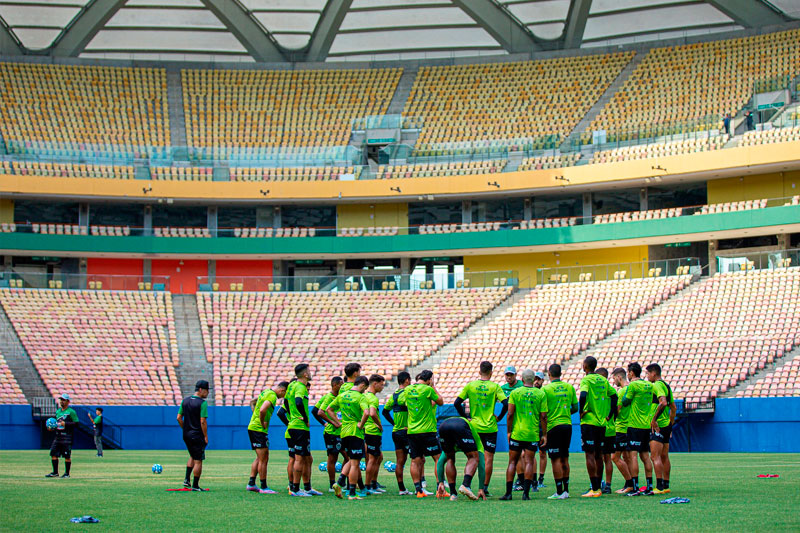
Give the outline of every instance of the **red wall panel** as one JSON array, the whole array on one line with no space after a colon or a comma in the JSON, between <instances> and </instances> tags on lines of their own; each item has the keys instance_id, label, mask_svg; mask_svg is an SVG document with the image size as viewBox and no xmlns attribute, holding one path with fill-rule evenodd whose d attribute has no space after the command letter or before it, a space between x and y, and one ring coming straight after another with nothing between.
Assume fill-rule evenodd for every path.
<instances>
[{"instance_id":1,"label":"red wall panel","mask_svg":"<svg viewBox=\"0 0 800 533\"><path fill-rule=\"evenodd\" d=\"M99 258L87 258L87 274L94 275L118 275L143 276L143 259Z\"/></svg>"},{"instance_id":2,"label":"red wall panel","mask_svg":"<svg viewBox=\"0 0 800 533\"><path fill-rule=\"evenodd\" d=\"M224 290L228 288L230 283L243 283L243 291L263 291L267 290L267 284L272 280L273 266L273 260L217 260L216 265L216 280ZM246 278L258 277L257 280Z\"/></svg>"},{"instance_id":3,"label":"red wall panel","mask_svg":"<svg viewBox=\"0 0 800 533\"><path fill-rule=\"evenodd\" d=\"M152 276L169 276L170 289L173 294L194 294L197 290L197 276L208 276L208 260L201 260L153 259L151 271Z\"/></svg>"}]
</instances>

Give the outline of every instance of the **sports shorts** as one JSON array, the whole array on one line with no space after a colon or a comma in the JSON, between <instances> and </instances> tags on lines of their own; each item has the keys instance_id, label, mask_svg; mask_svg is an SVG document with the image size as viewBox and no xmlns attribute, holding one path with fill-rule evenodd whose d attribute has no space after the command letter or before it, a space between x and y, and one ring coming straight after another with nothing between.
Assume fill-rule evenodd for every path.
<instances>
[{"instance_id":1,"label":"sports shorts","mask_svg":"<svg viewBox=\"0 0 800 533\"><path fill-rule=\"evenodd\" d=\"M581 424L581 439L582 449L584 452L595 453L602 453L603 449L603 442L605 438L605 427L597 426L586 424Z\"/></svg>"},{"instance_id":2,"label":"sports shorts","mask_svg":"<svg viewBox=\"0 0 800 533\"><path fill-rule=\"evenodd\" d=\"M288 454L290 458L294 458L295 457L295 453L293 441L291 436L290 434L285 436L287 444L287 446Z\"/></svg>"},{"instance_id":3,"label":"sports shorts","mask_svg":"<svg viewBox=\"0 0 800 533\"><path fill-rule=\"evenodd\" d=\"M408 437L407 430L397 430L392 433L392 439L396 450L404 449L408 454L409 450L409 442Z\"/></svg>"},{"instance_id":4,"label":"sports shorts","mask_svg":"<svg viewBox=\"0 0 800 533\"><path fill-rule=\"evenodd\" d=\"M650 440L664 444L669 444L670 439L672 430L672 425L667 426L659 428L659 432L651 432Z\"/></svg>"},{"instance_id":5,"label":"sports shorts","mask_svg":"<svg viewBox=\"0 0 800 533\"><path fill-rule=\"evenodd\" d=\"M186 439L185 437L184 441L190 456L194 460L202 461L205 460L205 452L206 444L203 438L197 439Z\"/></svg>"},{"instance_id":6,"label":"sports shorts","mask_svg":"<svg viewBox=\"0 0 800 533\"><path fill-rule=\"evenodd\" d=\"M409 448L409 454L412 459L427 456L435 456L440 454L441 450L436 432L428 432L424 433L408 434Z\"/></svg>"},{"instance_id":7,"label":"sports shorts","mask_svg":"<svg viewBox=\"0 0 800 533\"><path fill-rule=\"evenodd\" d=\"M342 442L340 436L327 433L323 433L323 437L326 449L327 455L337 456L342 450Z\"/></svg>"},{"instance_id":8,"label":"sports shorts","mask_svg":"<svg viewBox=\"0 0 800 533\"><path fill-rule=\"evenodd\" d=\"M297 429L289 429L289 431L294 447L295 456L311 456L310 445L310 431Z\"/></svg>"},{"instance_id":9,"label":"sports shorts","mask_svg":"<svg viewBox=\"0 0 800 533\"><path fill-rule=\"evenodd\" d=\"M342 447L350 460L359 460L364 458L364 439L354 436L342 437Z\"/></svg>"},{"instance_id":10,"label":"sports shorts","mask_svg":"<svg viewBox=\"0 0 800 533\"><path fill-rule=\"evenodd\" d=\"M509 439L509 451L521 452L526 450L536 452L538 448L538 442L526 441L522 441L513 439Z\"/></svg>"},{"instance_id":11,"label":"sports shorts","mask_svg":"<svg viewBox=\"0 0 800 533\"><path fill-rule=\"evenodd\" d=\"M627 433L629 444L629 450L637 452L649 452L650 429L644 429L629 427Z\"/></svg>"},{"instance_id":12,"label":"sports shorts","mask_svg":"<svg viewBox=\"0 0 800 533\"><path fill-rule=\"evenodd\" d=\"M269 444L268 437L267 433L260 431L248 430L248 434L250 441L251 449L255 450L260 449L269 449Z\"/></svg>"},{"instance_id":13,"label":"sports shorts","mask_svg":"<svg viewBox=\"0 0 800 533\"><path fill-rule=\"evenodd\" d=\"M604 454L612 455L615 450L616 435L605 435L602 441L602 445L601 446L603 455Z\"/></svg>"},{"instance_id":14,"label":"sports shorts","mask_svg":"<svg viewBox=\"0 0 800 533\"><path fill-rule=\"evenodd\" d=\"M365 434L366 454L377 457L381 455L382 435Z\"/></svg>"},{"instance_id":15,"label":"sports shorts","mask_svg":"<svg viewBox=\"0 0 800 533\"><path fill-rule=\"evenodd\" d=\"M614 450L620 452L625 452L630 450L629 441L627 432L623 433L619 432L621 433L616 433L615 440Z\"/></svg>"},{"instance_id":16,"label":"sports shorts","mask_svg":"<svg viewBox=\"0 0 800 533\"><path fill-rule=\"evenodd\" d=\"M497 441L497 431L489 433L478 433L479 438L480 438L486 452L492 453L496 453Z\"/></svg>"},{"instance_id":17,"label":"sports shorts","mask_svg":"<svg viewBox=\"0 0 800 533\"><path fill-rule=\"evenodd\" d=\"M449 418L443 422L439 429L439 445L446 455L453 455L457 449L464 453L470 453L478 450L477 444L474 438L469 424L461 418Z\"/></svg>"},{"instance_id":18,"label":"sports shorts","mask_svg":"<svg viewBox=\"0 0 800 533\"><path fill-rule=\"evenodd\" d=\"M54 440L51 446L50 451L50 457L62 457L66 459L71 459L71 449L72 445L70 443L58 442Z\"/></svg>"},{"instance_id":19,"label":"sports shorts","mask_svg":"<svg viewBox=\"0 0 800 533\"><path fill-rule=\"evenodd\" d=\"M547 433L547 447L548 455L551 459L556 458L568 458L571 439L572 437L572 424L562 424L552 427Z\"/></svg>"}]
</instances>

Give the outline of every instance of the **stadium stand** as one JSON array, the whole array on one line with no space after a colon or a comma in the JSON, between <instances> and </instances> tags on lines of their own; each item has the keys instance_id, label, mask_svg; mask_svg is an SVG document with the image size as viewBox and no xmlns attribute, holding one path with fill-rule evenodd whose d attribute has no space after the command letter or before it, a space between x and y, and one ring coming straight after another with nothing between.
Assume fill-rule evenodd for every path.
<instances>
[{"instance_id":1,"label":"stadium stand","mask_svg":"<svg viewBox=\"0 0 800 533\"><path fill-rule=\"evenodd\" d=\"M691 283L691 276L672 276L539 286L479 331L463 340L434 370L437 376L437 387L447 401L451 401L464 385L476 376L478 363L483 360L502 361L504 365L515 365L518 369L529 368L539 370L551 363L562 363L571 359L686 287Z\"/></svg>"},{"instance_id":2,"label":"stadium stand","mask_svg":"<svg viewBox=\"0 0 800 533\"><path fill-rule=\"evenodd\" d=\"M590 109L633 56L632 52L560 58L537 61L433 67L424 67L419 70L405 107L404 115L420 118L424 123L415 149L421 156L434 149L437 143L457 143L479 141L487 146L493 141L500 141L514 149L549 148L541 144L541 139L547 137L559 139L567 135Z\"/></svg>"},{"instance_id":3,"label":"stadium stand","mask_svg":"<svg viewBox=\"0 0 800 533\"><path fill-rule=\"evenodd\" d=\"M800 359L795 358L771 372L767 375L751 385L747 385L745 389L737 392L735 397L775 397L800 396Z\"/></svg>"},{"instance_id":4,"label":"stadium stand","mask_svg":"<svg viewBox=\"0 0 800 533\"><path fill-rule=\"evenodd\" d=\"M748 146L777 143L796 141L800 140L800 126L783 128L776 128L764 130L754 130L745 132L739 142L739 146Z\"/></svg>"},{"instance_id":5,"label":"stadium stand","mask_svg":"<svg viewBox=\"0 0 800 533\"><path fill-rule=\"evenodd\" d=\"M304 181L339 180L343 176L352 176L352 179L359 179L362 172L362 167L354 167L327 166L323 167L250 168L238 167L230 168L230 181Z\"/></svg>"},{"instance_id":6,"label":"stadium stand","mask_svg":"<svg viewBox=\"0 0 800 533\"><path fill-rule=\"evenodd\" d=\"M212 236L207 227L153 227L153 234L157 237L186 237L193 238L197 237L204 238L208 238Z\"/></svg>"},{"instance_id":7,"label":"stadium stand","mask_svg":"<svg viewBox=\"0 0 800 533\"><path fill-rule=\"evenodd\" d=\"M0 132L6 142L14 141L22 144L12 150L21 153L39 148L50 149L53 142L60 143L54 155L68 155L93 145L113 151L115 145L136 151L148 146L168 146L170 142L166 73L165 69L92 66L80 66L31 63L0 63L0 82L4 89L0 95Z\"/></svg>"},{"instance_id":8,"label":"stadium stand","mask_svg":"<svg viewBox=\"0 0 800 533\"><path fill-rule=\"evenodd\" d=\"M659 143L635 145L595 152L589 162L594 164L668 156L709 151L721 149L729 140L729 135L715 135L711 137L671 141Z\"/></svg>"},{"instance_id":9,"label":"stadium stand","mask_svg":"<svg viewBox=\"0 0 800 533\"><path fill-rule=\"evenodd\" d=\"M645 317L636 325L601 347L593 354L600 365L610 369L636 361L643 364L656 363L661 365L665 379L670 383L676 397L692 402L704 402L716 397L771 363L779 360L800 343L800 270L790 268L773 271L757 270L718 274L699 283L688 293L668 302L661 308ZM576 363L565 372L564 380L577 384L582 376L580 364Z\"/></svg>"},{"instance_id":10,"label":"stadium stand","mask_svg":"<svg viewBox=\"0 0 800 533\"><path fill-rule=\"evenodd\" d=\"M27 161L2 161L3 173L13 175L22 175L60 177L97 178L122 179L134 179L136 174L133 166L124 165L56 163Z\"/></svg>"},{"instance_id":11,"label":"stadium stand","mask_svg":"<svg viewBox=\"0 0 800 533\"><path fill-rule=\"evenodd\" d=\"M246 228L233 228L233 237L252 238L289 237L312 237L316 235L316 228L295 227L279 228Z\"/></svg>"},{"instance_id":12,"label":"stadium stand","mask_svg":"<svg viewBox=\"0 0 800 533\"><path fill-rule=\"evenodd\" d=\"M327 377L341 374L344 362L352 360L362 363L365 374L377 372L389 379L408 365L420 362L511 295L512 287L443 290L297 293L198 293L198 307L207 357L214 365L217 405L245 405L256 390L291 376L294 365L303 361L312 361L312 371L320 378L312 381L311 396L315 398L325 393Z\"/></svg>"},{"instance_id":13,"label":"stadium stand","mask_svg":"<svg viewBox=\"0 0 800 533\"><path fill-rule=\"evenodd\" d=\"M132 400L141 405L174 405L182 399L175 371L179 363L171 294L162 292L85 291L37 289L0 289L0 301L16 332L48 389L54 395L67 391L87 404L118 405L130 404Z\"/></svg>"},{"instance_id":14,"label":"stadium stand","mask_svg":"<svg viewBox=\"0 0 800 533\"><path fill-rule=\"evenodd\" d=\"M650 51L583 134L583 142L590 142L594 130L607 130L609 140L626 140L630 138L642 138L681 132L693 124L701 130L710 127L719 130L723 114L734 114L744 106L752 95L755 82L787 83L800 73L800 52L796 45L800 35L800 29L771 34L671 47L654 48ZM664 131L663 126L675 123L674 130Z\"/></svg>"},{"instance_id":15,"label":"stadium stand","mask_svg":"<svg viewBox=\"0 0 800 533\"><path fill-rule=\"evenodd\" d=\"M0 353L0 405L7 404L26 404L27 401L16 379L13 375L2 353Z\"/></svg>"},{"instance_id":16,"label":"stadium stand","mask_svg":"<svg viewBox=\"0 0 800 533\"><path fill-rule=\"evenodd\" d=\"M503 172L508 160L488 160L484 161L449 162L443 163L424 163L416 165L379 165L376 177L380 179L389 179L423 177L457 176L483 174Z\"/></svg>"},{"instance_id":17,"label":"stadium stand","mask_svg":"<svg viewBox=\"0 0 800 533\"><path fill-rule=\"evenodd\" d=\"M546 169L561 168L575 165L581 158L582 154L576 153L574 154L561 154L555 155L524 158L517 169L520 171Z\"/></svg>"},{"instance_id":18,"label":"stadium stand","mask_svg":"<svg viewBox=\"0 0 800 533\"><path fill-rule=\"evenodd\" d=\"M383 227L381 226L375 227L344 228L340 228L338 235L343 237L362 236L393 236L399 234L399 228L395 226L389 227Z\"/></svg>"},{"instance_id":19,"label":"stadium stand","mask_svg":"<svg viewBox=\"0 0 800 533\"><path fill-rule=\"evenodd\" d=\"M361 117L384 114L395 90L403 69L386 69L344 70L283 70L279 71L247 70L182 70L183 102L186 119L187 141L190 146L207 147L313 147L346 145L350 135L351 120Z\"/></svg>"},{"instance_id":20,"label":"stadium stand","mask_svg":"<svg viewBox=\"0 0 800 533\"><path fill-rule=\"evenodd\" d=\"M31 229L33 233L63 235L87 235L87 229L74 224L32 224ZM124 232L120 232L119 236L128 235Z\"/></svg>"},{"instance_id":21,"label":"stadium stand","mask_svg":"<svg viewBox=\"0 0 800 533\"><path fill-rule=\"evenodd\" d=\"M156 166L150 168L151 174L151 178L157 180L197 181L213 181L213 168L209 167L188 167L178 166L166 167Z\"/></svg>"}]
</instances>

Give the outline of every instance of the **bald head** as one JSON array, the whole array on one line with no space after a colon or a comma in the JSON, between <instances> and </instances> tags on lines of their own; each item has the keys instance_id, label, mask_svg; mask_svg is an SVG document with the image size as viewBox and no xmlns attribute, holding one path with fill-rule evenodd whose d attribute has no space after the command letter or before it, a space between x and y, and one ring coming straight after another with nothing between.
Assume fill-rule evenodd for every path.
<instances>
[{"instance_id":1,"label":"bald head","mask_svg":"<svg viewBox=\"0 0 800 533\"><path fill-rule=\"evenodd\" d=\"M528 385L532 385L535 377L535 373L533 370L527 369L522 372L521 377L522 380L524 384Z\"/></svg>"}]
</instances>

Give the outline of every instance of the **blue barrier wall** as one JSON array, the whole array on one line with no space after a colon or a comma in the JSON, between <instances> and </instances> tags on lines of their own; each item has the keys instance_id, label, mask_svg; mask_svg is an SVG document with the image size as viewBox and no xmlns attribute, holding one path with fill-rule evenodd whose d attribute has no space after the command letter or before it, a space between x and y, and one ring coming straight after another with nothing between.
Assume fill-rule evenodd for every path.
<instances>
[{"instance_id":1,"label":"blue barrier wall","mask_svg":"<svg viewBox=\"0 0 800 533\"><path fill-rule=\"evenodd\" d=\"M674 432L671 447L673 451L714 452L800 452L800 397L790 398L738 398L717 400L714 415L693 415L682 420ZM176 422L177 407L108 406L104 413L108 420L123 427L122 438L123 447L127 449L184 449L180 429ZM250 449L246 428L251 416L250 407L209 407L209 449ZM48 439L42 437L40 426L32 420L30 405L0 405L0 449L39 449ZM269 426L269 437L272 450L285 450L284 427L274 415ZM312 450L324 450L321 426L313 418L311 422ZM499 424L498 451L507 451L505 420ZM580 452L580 429L574 425L571 451ZM383 440L383 449L389 451L395 449L388 432ZM75 447L91 447L91 439L76 438ZM448 405L439 409L439 416L455 415L454 409Z\"/></svg>"}]
</instances>

